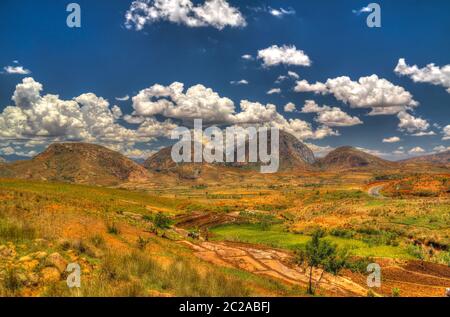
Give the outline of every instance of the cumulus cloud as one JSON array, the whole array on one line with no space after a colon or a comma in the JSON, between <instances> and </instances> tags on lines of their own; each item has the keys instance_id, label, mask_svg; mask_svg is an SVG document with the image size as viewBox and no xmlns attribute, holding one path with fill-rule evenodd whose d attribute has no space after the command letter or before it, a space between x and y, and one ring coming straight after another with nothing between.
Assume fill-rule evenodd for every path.
<instances>
[{"instance_id":1,"label":"cumulus cloud","mask_svg":"<svg viewBox=\"0 0 450 317\"><path fill-rule=\"evenodd\" d=\"M31 71L27 69L26 69L22 66L5 66L4 68L4 72L7 74L13 74L26 75L31 74Z\"/></svg>"},{"instance_id":2,"label":"cumulus cloud","mask_svg":"<svg viewBox=\"0 0 450 317\"><path fill-rule=\"evenodd\" d=\"M444 127L443 130L444 135L442 139L445 140L450 140L450 125L448 125Z\"/></svg>"},{"instance_id":3,"label":"cumulus cloud","mask_svg":"<svg viewBox=\"0 0 450 317\"><path fill-rule=\"evenodd\" d=\"M450 64L441 67L437 66L433 63L431 63L422 68L420 68L416 65L411 66L406 64L405 58L400 58L396 67L394 71L398 74L402 76L407 76L415 82L424 83L429 83L434 85L438 85L444 87L449 94L450 92Z\"/></svg>"},{"instance_id":4,"label":"cumulus cloud","mask_svg":"<svg viewBox=\"0 0 450 317\"><path fill-rule=\"evenodd\" d=\"M287 112L294 112L296 109L296 107L294 103L291 102L287 103L284 107L284 111Z\"/></svg>"},{"instance_id":5,"label":"cumulus cloud","mask_svg":"<svg viewBox=\"0 0 450 317\"><path fill-rule=\"evenodd\" d=\"M124 25L129 29L142 30L146 24L150 24L162 21L166 21L190 27L205 27L210 26L220 30L226 27L242 27L246 26L246 20L238 9L229 5L226 0L206 0L202 3L196 4L189 0L138 0L133 1L125 16L126 20Z\"/></svg>"},{"instance_id":6,"label":"cumulus cloud","mask_svg":"<svg viewBox=\"0 0 450 317\"><path fill-rule=\"evenodd\" d=\"M301 111L303 113L317 113L323 110L324 108L319 106L314 100L306 100L304 105Z\"/></svg>"},{"instance_id":7,"label":"cumulus cloud","mask_svg":"<svg viewBox=\"0 0 450 317\"><path fill-rule=\"evenodd\" d=\"M312 139L322 139L329 136L336 136L340 134L336 131L326 126L319 126L315 131L312 127L310 123L299 119L290 119L288 120L278 113L275 105L271 104L264 105L260 103L243 100L240 105L242 111L235 115L235 124L246 124L272 126L292 134L301 140Z\"/></svg>"},{"instance_id":8,"label":"cumulus cloud","mask_svg":"<svg viewBox=\"0 0 450 317\"><path fill-rule=\"evenodd\" d=\"M334 148L330 146L321 146L314 144L305 142L305 143L313 152L316 157L323 157L327 155L330 152L334 150Z\"/></svg>"},{"instance_id":9,"label":"cumulus cloud","mask_svg":"<svg viewBox=\"0 0 450 317\"><path fill-rule=\"evenodd\" d=\"M167 118L178 119L185 121L196 119L203 119L204 123L211 124L248 125L250 124L272 126L282 129L296 136L300 139L320 139L329 136L338 135L338 132L323 124L314 130L310 123L297 119L293 119L287 120L277 111L277 107L273 104L263 104L246 100L240 101L240 112L236 111L234 103L226 97L222 97L211 89L207 88L202 85L195 85L185 91L183 83L176 82L168 86L164 86L157 84L140 91L136 96L132 98L134 111L133 116L124 116L124 120L131 123L134 119L139 121L143 118L159 115Z\"/></svg>"},{"instance_id":10,"label":"cumulus cloud","mask_svg":"<svg viewBox=\"0 0 450 317\"><path fill-rule=\"evenodd\" d=\"M122 97L116 97L115 99L118 101L127 101L131 98L130 97L129 95L126 95Z\"/></svg>"},{"instance_id":11,"label":"cumulus cloud","mask_svg":"<svg viewBox=\"0 0 450 317\"><path fill-rule=\"evenodd\" d=\"M233 101L226 97L222 97L211 89L201 85L196 85L191 87L184 93L184 83L175 82L168 86L164 86L156 84L146 89L140 91L137 95L132 98L133 102L133 106L136 116L151 117L151 116L160 115L170 118L184 120L203 119L206 123L223 122L232 122L235 109Z\"/></svg>"},{"instance_id":12,"label":"cumulus cloud","mask_svg":"<svg viewBox=\"0 0 450 317\"><path fill-rule=\"evenodd\" d=\"M379 157L387 157L391 154L387 153L374 149L370 149L362 147L357 147L355 148L366 153Z\"/></svg>"},{"instance_id":13,"label":"cumulus cloud","mask_svg":"<svg viewBox=\"0 0 450 317\"><path fill-rule=\"evenodd\" d=\"M306 100L302 110L303 113L317 113L317 117L315 119L317 122L329 127L341 127L358 125L363 123L359 118L355 116L353 117L345 112L341 109L337 107L319 106L315 101L311 100Z\"/></svg>"},{"instance_id":14,"label":"cumulus cloud","mask_svg":"<svg viewBox=\"0 0 450 317\"><path fill-rule=\"evenodd\" d=\"M399 112L397 116L400 120L398 126L401 131L405 131L411 133L416 133L421 131L425 131L430 127L429 123L425 120L421 118L415 117L412 115L406 112L402 111L403 112Z\"/></svg>"},{"instance_id":15,"label":"cumulus cloud","mask_svg":"<svg viewBox=\"0 0 450 317\"><path fill-rule=\"evenodd\" d=\"M25 78L16 88L12 98L16 105L6 107L0 115L0 138L13 139L47 138L57 140L80 140L90 142L101 142L106 143L138 140L135 132L120 125L116 122L117 118L121 113L120 108L116 107L110 108L108 101L91 93L83 94L71 100L61 100L58 95L41 95L42 85L31 78Z\"/></svg>"},{"instance_id":16,"label":"cumulus cloud","mask_svg":"<svg viewBox=\"0 0 450 317\"><path fill-rule=\"evenodd\" d=\"M341 110L340 108L336 107L328 108L330 107L325 107L325 109L319 112L315 120L320 123L329 127L341 127L358 125L363 123L358 117L354 116L353 117Z\"/></svg>"},{"instance_id":17,"label":"cumulus cloud","mask_svg":"<svg viewBox=\"0 0 450 317\"><path fill-rule=\"evenodd\" d=\"M280 94L281 93L281 89L279 88L275 88L271 89L268 91L267 92L268 95L276 94Z\"/></svg>"},{"instance_id":18,"label":"cumulus cloud","mask_svg":"<svg viewBox=\"0 0 450 317\"><path fill-rule=\"evenodd\" d=\"M299 92L313 92L317 94L324 94L328 93L328 90L326 85L317 81L315 84L311 84L306 80L296 81L296 86L294 87L294 91Z\"/></svg>"},{"instance_id":19,"label":"cumulus cloud","mask_svg":"<svg viewBox=\"0 0 450 317\"><path fill-rule=\"evenodd\" d=\"M350 105L353 108L372 108L371 115L382 114L394 114L406 109L417 106L418 102L414 100L412 95L402 87L394 85L386 79L380 78L376 75L370 75L372 76L362 77L357 81L352 81L349 77L345 76L329 79L324 83L317 82L313 84L308 83L306 80L298 81L294 90L298 92L313 92L317 94L333 94L336 99Z\"/></svg>"},{"instance_id":20,"label":"cumulus cloud","mask_svg":"<svg viewBox=\"0 0 450 317\"><path fill-rule=\"evenodd\" d=\"M392 136L394 137L385 138L381 141L384 143L396 143L401 141L402 140L398 137L396 136Z\"/></svg>"},{"instance_id":21,"label":"cumulus cloud","mask_svg":"<svg viewBox=\"0 0 450 317\"><path fill-rule=\"evenodd\" d=\"M421 131L413 134L411 135L413 136L419 136L417 137L424 136L432 136L437 134L433 131Z\"/></svg>"},{"instance_id":22,"label":"cumulus cloud","mask_svg":"<svg viewBox=\"0 0 450 317\"><path fill-rule=\"evenodd\" d=\"M416 146L418 147L415 147L409 150L408 153L411 154L422 154L426 152L422 147Z\"/></svg>"},{"instance_id":23,"label":"cumulus cloud","mask_svg":"<svg viewBox=\"0 0 450 317\"><path fill-rule=\"evenodd\" d=\"M236 81L231 81L230 84L235 85L247 85L250 83L247 80L243 79L242 80Z\"/></svg>"},{"instance_id":24,"label":"cumulus cloud","mask_svg":"<svg viewBox=\"0 0 450 317\"><path fill-rule=\"evenodd\" d=\"M275 66L283 64L285 65L306 66L310 66L311 62L310 58L302 50L298 50L293 44L292 46L284 45L280 47L277 45L272 46L258 51L258 59L262 59L264 67L268 67Z\"/></svg>"},{"instance_id":25,"label":"cumulus cloud","mask_svg":"<svg viewBox=\"0 0 450 317\"><path fill-rule=\"evenodd\" d=\"M450 151L450 146L446 147L442 145L438 146L437 146L433 148L433 151L438 153L447 152L445 151Z\"/></svg>"}]
</instances>

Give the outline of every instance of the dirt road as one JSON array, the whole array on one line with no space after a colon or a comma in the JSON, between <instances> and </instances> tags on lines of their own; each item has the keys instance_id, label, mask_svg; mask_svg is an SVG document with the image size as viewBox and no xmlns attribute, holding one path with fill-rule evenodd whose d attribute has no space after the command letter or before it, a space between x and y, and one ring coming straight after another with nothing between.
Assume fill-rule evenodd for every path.
<instances>
[{"instance_id":1,"label":"dirt road","mask_svg":"<svg viewBox=\"0 0 450 317\"><path fill-rule=\"evenodd\" d=\"M368 195L369 195L376 198L384 198L384 196L380 193L381 189L386 185L382 184L384 185L379 185L371 187L368 190Z\"/></svg>"},{"instance_id":2,"label":"dirt road","mask_svg":"<svg viewBox=\"0 0 450 317\"><path fill-rule=\"evenodd\" d=\"M309 271L296 265L292 261L292 255L282 251L268 248L255 247L243 244L222 242L205 242L193 243L186 240L181 242L193 249L196 256L206 261L217 265L236 268L244 270L254 274L263 275L280 280L288 284L299 285L306 289L309 279ZM320 283L320 287L319 294L331 296L367 296L367 289L344 277L324 273ZM313 270L313 280L315 284L321 275L322 271L318 270Z\"/></svg>"}]
</instances>

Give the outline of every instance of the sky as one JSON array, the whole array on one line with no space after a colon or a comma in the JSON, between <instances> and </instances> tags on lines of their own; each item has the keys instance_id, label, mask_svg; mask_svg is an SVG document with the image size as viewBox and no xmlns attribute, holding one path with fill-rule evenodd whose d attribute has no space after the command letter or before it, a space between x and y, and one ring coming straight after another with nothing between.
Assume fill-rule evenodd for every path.
<instances>
[{"instance_id":1,"label":"sky","mask_svg":"<svg viewBox=\"0 0 450 317\"><path fill-rule=\"evenodd\" d=\"M68 27L67 0L1 0L0 7L0 155L8 160L27 159L39 153L52 142L77 141L101 144L135 158L144 158L169 143L170 133L176 126L190 125L194 118L203 119L204 125L243 126L250 124L274 126L288 131L307 144L319 157L339 146L350 145L391 160L450 150L450 30L450 2L445 0L423 1L406 0L378 1L382 27L368 27L366 20L373 11L368 6L371 1L329 0L316 1L148 0L78 0L81 27Z\"/></svg>"}]
</instances>

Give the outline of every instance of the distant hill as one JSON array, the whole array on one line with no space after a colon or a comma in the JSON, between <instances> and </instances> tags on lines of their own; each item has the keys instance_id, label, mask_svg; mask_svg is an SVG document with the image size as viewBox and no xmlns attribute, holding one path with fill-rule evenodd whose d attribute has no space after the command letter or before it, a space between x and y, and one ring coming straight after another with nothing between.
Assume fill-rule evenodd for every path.
<instances>
[{"instance_id":1,"label":"distant hill","mask_svg":"<svg viewBox=\"0 0 450 317\"><path fill-rule=\"evenodd\" d=\"M319 159L316 165L322 168L327 169L334 170L357 169L372 169L370 168L382 169L394 167L397 165L396 163L384 160L380 158L357 149L349 146L344 146L336 149L327 154L324 158Z\"/></svg>"},{"instance_id":2,"label":"distant hill","mask_svg":"<svg viewBox=\"0 0 450 317\"><path fill-rule=\"evenodd\" d=\"M2 164L6 163L6 160L4 158L0 157L0 164Z\"/></svg>"},{"instance_id":3,"label":"distant hill","mask_svg":"<svg viewBox=\"0 0 450 317\"><path fill-rule=\"evenodd\" d=\"M446 151L441 153L416 157L400 161L403 163L410 164L429 164L438 165L449 166L450 164L450 151Z\"/></svg>"},{"instance_id":4,"label":"distant hill","mask_svg":"<svg viewBox=\"0 0 450 317\"><path fill-rule=\"evenodd\" d=\"M186 163L178 164L174 162L171 157L171 147L167 147L154 154L144 162L144 166L151 171L160 172L172 172L181 173L183 178L197 178L205 168L209 170L221 167L248 169L259 169L261 163L256 163L248 162L249 158L248 152L249 146L248 140L245 145L246 146L245 157L245 162L225 163L216 164L198 163ZM279 148L280 170L284 170L294 168L311 169L315 159L313 152L304 144L294 136L281 130L279 136ZM269 133L268 142L268 147L270 148L271 141ZM235 150L234 157L237 158L237 150Z\"/></svg>"},{"instance_id":5,"label":"distant hill","mask_svg":"<svg viewBox=\"0 0 450 317\"><path fill-rule=\"evenodd\" d=\"M85 184L112 185L129 181L144 181L149 179L149 173L145 168L129 159L119 153L98 145L83 143L60 143L50 145L44 152L38 155L31 160L12 163L5 165L0 168L0 176L7 177L14 177L28 179L69 182Z\"/></svg>"}]
</instances>

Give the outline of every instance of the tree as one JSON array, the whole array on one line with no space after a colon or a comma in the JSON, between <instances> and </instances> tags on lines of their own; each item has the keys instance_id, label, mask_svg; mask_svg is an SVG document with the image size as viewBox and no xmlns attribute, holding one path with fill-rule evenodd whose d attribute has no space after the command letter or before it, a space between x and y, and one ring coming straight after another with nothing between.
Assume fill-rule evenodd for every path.
<instances>
[{"instance_id":1,"label":"tree","mask_svg":"<svg viewBox=\"0 0 450 317\"><path fill-rule=\"evenodd\" d=\"M170 218L166 216L162 213L159 213L155 215L153 220L154 224L157 228L164 229L170 228L171 222Z\"/></svg>"},{"instance_id":2,"label":"tree","mask_svg":"<svg viewBox=\"0 0 450 317\"><path fill-rule=\"evenodd\" d=\"M328 272L337 275L346 266L348 258L348 252L345 250L338 250L336 245L326 240L322 239L324 236L324 231L320 230L316 230L312 235L311 240L307 242L304 249L299 249L297 252L296 261L298 264L302 264L306 262L309 268L309 278L308 293L313 295L318 287L325 272ZM312 277L313 273L313 269L322 269L321 275L313 288L313 281Z\"/></svg>"}]
</instances>

